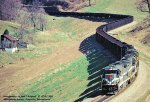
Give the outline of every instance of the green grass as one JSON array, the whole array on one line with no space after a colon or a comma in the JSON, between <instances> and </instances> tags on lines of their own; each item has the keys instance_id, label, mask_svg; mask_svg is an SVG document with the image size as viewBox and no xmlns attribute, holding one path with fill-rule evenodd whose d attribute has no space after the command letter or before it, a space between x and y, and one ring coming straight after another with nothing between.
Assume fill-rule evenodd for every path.
<instances>
[{"instance_id":1,"label":"green grass","mask_svg":"<svg viewBox=\"0 0 150 102\"><path fill-rule=\"evenodd\" d=\"M8 54L10 53L0 51L0 65L4 65L6 64L13 63L18 60L23 58L26 59L36 58L46 54L49 54L50 55L53 51L55 48L55 46L51 45L48 46L43 43L43 45L39 45L38 47L38 44L36 45L29 44L29 47L26 49L19 49L20 51L13 54ZM2 33L6 30L4 29L8 29L10 34L13 36L15 36L16 33L19 27L19 24L12 22L4 21L0 21L0 34L4 34ZM28 32L32 32L33 31L27 30Z\"/></svg>"},{"instance_id":2,"label":"green grass","mask_svg":"<svg viewBox=\"0 0 150 102\"><path fill-rule=\"evenodd\" d=\"M9 33L13 35L13 33L14 35L19 26L18 24L12 22L4 21L0 20L0 35L3 34L6 29L8 29Z\"/></svg>"},{"instance_id":3,"label":"green grass","mask_svg":"<svg viewBox=\"0 0 150 102\"><path fill-rule=\"evenodd\" d=\"M85 10L87 12L104 12L105 9L109 7L112 3L114 1L110 0L101 0L99 1L97 0L96 5L94 5L90 7L85 8L82 10Z\"/></svg>"},{"instance_id":4,"label":"green grass","mask_svg":"<svg viewBox=\"0 0 150 102\"><path fill-rule=\"evenodd\" d=\"M4 65L9 63L13 63L17 58L13 55L5 52L0 51L0 65Z\"/></svg>"},{"instance_id":5,"label":"green grass","mask_svg":"<svg viewBox=\"0 0 150 102\"><path fill-rule=\"evenodd\" d=\"M41 76L32 80L24 85L19 91L19 94L22 95L44 95L49 95L53 96L51 100L51 102L70 102L74 101L79 98L79 97L82 92L92 86L88 86L87 85L90 81L89 79L88 81L89 74L91 74L92 73L88 72L89 65L91 65L94 69L94 65L96 67L95 63L99 63L99 67L96 68L99 68L100 66L104 66L110 63L111 61L102 54L98 54L97 52L98 56L96 56L94 54L88 57L90 57L95 56L96 59L100 59L96 61L98 62L92 61L94 62L90 64L86 57L84 56L82 56L77 59L76 59L69 63L61 65L54 69L47 72ZM91 85L93 86L94 84Z\"/></svg>"},{"instance_id":6,"label":"green grass","mask_svg":"<svg viewBox=\"0 0 150 102\"><path fill-rule=\"evenodd\" d=\"M49 56L54 52L55 48L55 46L47 47L37 48L39 47L29 47L31 46L30 44L28 49L19 49L19 52L16 52L12 54L10 53L0 51L0 65L5 65L9 64L14 63L19 60L22 59L32 59L40 57L44 55L49 54Z\"/></svg>"},{"instance_id":7,"label":"green grass","mask_svg":"<svg viewBox=\"0 0 150 102\"><path fill-rule=\"evenodd\" d=\"M55 70L50 70L50 71L46 73L38 79L40 81L36 81L32 86L30 86L24 90L22 94L43 95L43 94L46 95L46 94L54 96L52 97L54 98L50 101L57 102L61 102L59 101L66 102L68 98L73 98L72 100L78 97L78 95L82 92L81 89L85 90L86 86L88 82L87 78L88 76L87 68L88 62L85 57L81 57L81 58L75 60L68 64L66 64L62 65L57 68L53 69ZM79 94L74 94L74 93L78 93ZM78 88L78 92L77 90Z\"/></svg>"},{"instance_id":8,"label":"green grass","mask_svg":"<svg viewBox=\"0 0 150 102\"><path fill-rule=\"evenodd\" d=\"M146 13L138 11L136 7L138 6L136 4L137 0L97 0L97 1L96 5L91 7L83 8L83 11L90 12L98 12L109 13L120 14L133 15L135 18L135 20L139 21L143 20L147 15L148 17L148 13Z\"/></svg>"},{"instance_id":9,"label":"green grass","mask_svg":"<svg viewBox=\"0 0 150 102\"><path fill-rule=\"evenodd\" d=\"M13 54L8 54L10 53L0 51L0 65L4 65L6 64L13 63L18 60L23 58L27 59L36 58L46 54L49 54L50 55L53 51L55 48L55 46L51 45L48 46L43 43L43 45L35 45L29 44L29 47L26 49L19 49L20 51ZM13 36L15 36L16 33L19 27L19 24L13 22L3 21L0 20L0 34L4 34L2 33L6 30L4 29L8 29L10 34ZM32 32L33 31L27 30L28 32Z\"/></svg>"},{"instance_id":10,"label":"green grass","mask_svg":"<svg viewBox=\"0 0 150 102\"><path fill-rule=\"evenodd\" d=\"M56 32L58 33L54 33L51 38L51 41L56 42L66 41L70 38L69 37L67 34L60 32Z\"/></svg>"},{"instance_id":11,"label":"green grass","mask_svg":"<svg viewBox=\"0 0 150 102\"><path fill-rule=\"evenodd\" d=\"M41 48L34 47L36 48L21 49L20 50L19 52L13 54L14 56L18 58L22 58L27 59L28 57L28 59L40 57L40 56L48 54L51 55L51 54L55 48L51 47Z\"/></svg>"},{"instance_id":12,"label":"green grass","mask_svg":"<svg viewBox=\"0 0 150 102\"><path fill-rule=\"evenodd\" d=\"M93 30L94 26L96 29L96 25L95 24L85 20L79 20L75 18L73 18L67 17L69 18L61 17L57 17L49 16L47 17L48 21L48 25L49 23L47 30L43 32L38 31L35 33L34 34L32 28L31 30L27 29L26 33L29 33L24 36L25 41L29 43L29 47L31 45L33 46L26 49L19 49L21 50L17 53L11 54L13 60L13 58L16 60L22 58L28 59L40 57L46 54L52 54L58 47L59 49L60 43L68 43L71 41L76 41L82 37L85 36L91 33L86 33L85 30L89 25ZM3 33L5 29L8 29L11 35L15 36L16 32L19 27L19 24L6 21L0 21L0 28L1 34ZM4 55L0 53L2 57L0 59L2 62L8 62L10 61L5 59L9 59L10 58L6 56L10 54L5 53L5 55ZM79 23L81 22L83 23L78 26L77 24ZM86 24L87 24L87 26L83 26ZM55 19L55 20L52 19L56 18ZM6 61L2 61L4 60L6 60ZM5 63L7 64L9 63ZM6 57L8 58L5 58Z\"/></svg>"},{"instance_id":13,"label":"green grass","mask_svg":"<svg viewBox=\"0 0 150 102\"><path fill-rule=\"evenodd\" d=\"M15 37L19 36L18 35L19 30L20 26L21 25L13 21L4 21L0 20L0 35L2 35L6 29L9 31L10 35L14 36ZM32 26L31 28L27 28L25 32L26 32L26 34L34 33L33 32Z\"/></svg>"},{"instance_id":14,"label":"green grass","mask_svg":"<svg viewBox=\"0 0 150 102\"><path fill-rule=\"evenodd\" d=\"M59 32L53 32L47 35L43 32L40 32L38 31L34 34L32 29L27 29L27 31L26 32L31 35L26 35L25 34L25 39L29 44L29 48L27 49L19 49L20 51L16 53L12 54L7 53L5 52L1 52L0 55L0 64L4 64L13 63L14 61L19 59L22 58L28 59L40 57L46 54L48 54L50 55L58 45L58 44L53 45L50 43L64 42L68 41L69 38L67 34L62 31L62 30L66 29L60 26L65 26L65 22L69 21L68 20L64 18L61 21L64 23L60 23L61 24L58 28L59 23L59 19L56 23L52 23L53 21L53 17L50 16L49 19L49 23L52 24L51 27L48 28L53 29L58 29L60 27L61 29L61 31ZM4 21L0 21L0 34L4 34L2 33L6 30L4 29L8 29L9 31L12 36L16 36L18 34L16 33L19 27L19 24L12 22ZM34 40L32 41L30 41L30 40L29 36ZM70 28L74 26L72 25L68 25ZM32 34L32 38L31 36ZM40 34L41 33L43 34Z\"/></svg>"}]
</instances>

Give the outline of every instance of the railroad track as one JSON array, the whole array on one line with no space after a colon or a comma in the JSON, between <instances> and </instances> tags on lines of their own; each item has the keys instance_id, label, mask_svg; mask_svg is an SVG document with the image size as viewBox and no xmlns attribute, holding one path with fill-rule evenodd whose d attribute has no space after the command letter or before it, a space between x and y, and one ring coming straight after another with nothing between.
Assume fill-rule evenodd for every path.
<instances>
[{"instance_id":1,"label":"railroad track","mask_svg":"<svg viewBox=\"0 0 150 102\"><path fill-rule=\"evenodd\" d=\"M113 96L111 95L103 95L105 96L99 97L99 96L95 99L90 102L104 102Z\"/></svg>"}]
</instances>

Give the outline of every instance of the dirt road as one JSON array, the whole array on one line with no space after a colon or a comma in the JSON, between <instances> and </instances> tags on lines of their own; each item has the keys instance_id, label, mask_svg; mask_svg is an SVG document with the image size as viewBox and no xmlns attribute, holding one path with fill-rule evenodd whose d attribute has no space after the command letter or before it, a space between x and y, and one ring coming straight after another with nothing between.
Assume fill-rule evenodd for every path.
<instances>
[{"instance_id":1,"label":"dirt road","mask_svg":"<svg viewBox=\"0 0 150 102\"><path fill-rule=\"evenodd\" d=\"M150 84L150 76L149 72L150 74L150 69L148 65L141 60L140 59L140 64L138 76L132 85L128 88L122 93L117 96L118 97L113 98L110 102L138 102L136 101L140 102L144 102L146 100L144 99L143 99L147 93L149 90L150 92L150 86L149 88Z\"/></svg>"}]
</instances>

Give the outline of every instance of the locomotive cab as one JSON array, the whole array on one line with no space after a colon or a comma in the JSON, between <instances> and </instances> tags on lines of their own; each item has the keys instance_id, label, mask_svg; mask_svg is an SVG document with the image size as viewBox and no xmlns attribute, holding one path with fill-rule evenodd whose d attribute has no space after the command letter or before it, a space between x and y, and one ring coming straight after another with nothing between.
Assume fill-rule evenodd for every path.
<instances>
[{"instance_id":1,"label":"locomotive cab","mask_svg":"<svg viewBox=\"0 0 150 102\"><path fill-rule=\"evenodd\" d=\"M114 92L118 90L118 84L120 80L119 79L120 74L120 70L108 70L104 69L102 76L102 91L106 93Z\"/></svg>"}]
</instances>

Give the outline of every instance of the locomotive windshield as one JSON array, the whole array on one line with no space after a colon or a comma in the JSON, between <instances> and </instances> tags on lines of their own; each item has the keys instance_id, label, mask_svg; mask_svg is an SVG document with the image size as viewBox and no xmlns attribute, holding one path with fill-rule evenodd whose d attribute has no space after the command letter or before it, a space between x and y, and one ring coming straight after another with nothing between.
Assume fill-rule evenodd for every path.
<instances>
[{"instance_id":1,"label":"locomotive windshield","mask_svg":"<svg viewBox=\"0 0 150 102\"><path fill-rule=\"evenodd\" d=\"M103 76L103 78L107 79L108 81L112 81L114 78L119 77L119 74L117 70L105 70Z\"/></svg>"}]
</instances>

